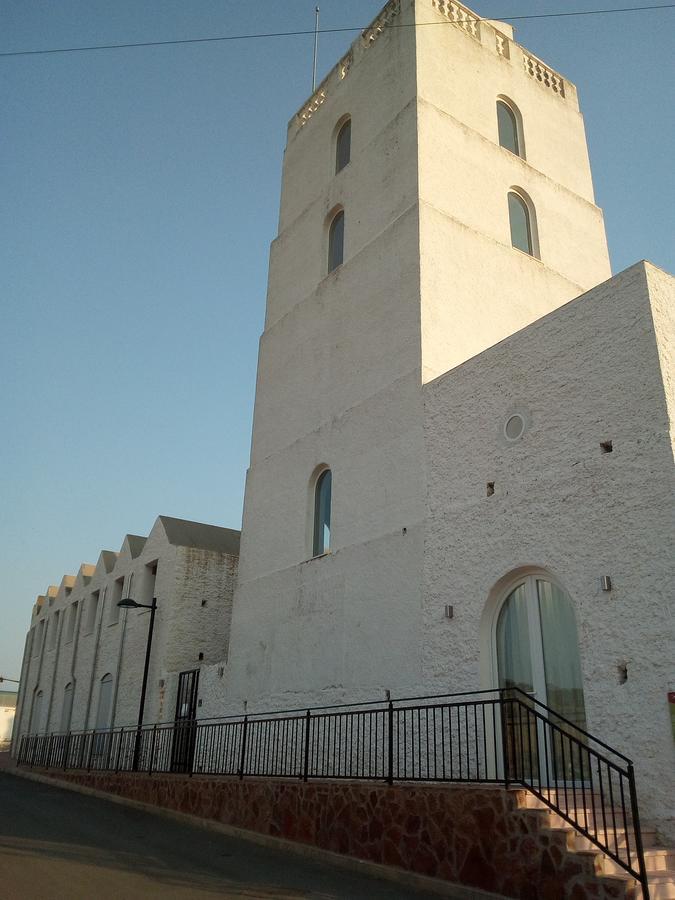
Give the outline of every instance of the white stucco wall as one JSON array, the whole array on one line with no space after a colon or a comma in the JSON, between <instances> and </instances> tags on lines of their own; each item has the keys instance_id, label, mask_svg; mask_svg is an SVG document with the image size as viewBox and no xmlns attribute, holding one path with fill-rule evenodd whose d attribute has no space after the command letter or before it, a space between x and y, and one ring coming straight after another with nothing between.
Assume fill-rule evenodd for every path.
<instances>
[{"instance_id":1,"label":"white stucco wall","mask_svg":"<svg viewBox=\"0 0 675 900\"><path fill-rule=\"evenodd\" d=\"M485 643L485 607L499 579L522 568L538 567L552 574L567 590L576 611L589 730L635 760L642 814L672 838L675 755L667 699L673 684L674 643L672 597L675 569L672 550L675 537L674 482L666 400L660 366L661 348L673 339L662 312L675 304L672 278L642 262L426 386L426 437L429 466L428 521L424 568L425 590L422 653L425 685L441 691L496 686L491 647ZM522 438L509 444L501 430L512 412L520 412L528 425ZM611 576L612 592L601 591L600 576ZM454 605L454 619L443 619L444 604ZM602 453L600 442L613 441L613 453ZM620 684L619 669L626 664L629 680ZM487 496L486 482L494 482L494 496Z\"/></svg>"},{"instance_id":2,"label":"white stucco wall","mask_svg":"<svg viewBox=\"0 0 675 900\"><path fill-rule=\"evenodd\" d=\"M566 82L565 97L558 96L524 73L522 51L509 40L508 60L498 54L494 27L484 24L479 41L459 27L423 28L406 27L441 16L432 0L395 0L385 6L377 27L360 38L289 125L283 172L279 235L272 245L265 331L261 337L250 470L247 479L239 580L234 608L232 654L226 680L233 704L324 699L336 692L391 689L421 683L419 616L426 483L421 384L465 360L610 274L601 212L594 205L584 132L573 85ZM515 180L540 201L542 261L511 248L506 196ZM331 555L311 561L312 475L323 464L333 473ZM529 156L526 162L498 146L495 99L508 92L522 104ZM340 205L345 213L345 263L326 276L327 214ZM335 132L346 114L352 118L350 163L335 175ZM368 651L373 640L382 652Z\"/></svg>"},{"instance_id":3,"label":"white stucco wall","mask_svg":"<svg viewBox=\"0 0 675 900\"><path fill-rule=\"evenodd\" d=\"M239 579L232 626L231 656L226 679L233 708L316 703L364 692L374 694L417 677L424 480L419 347L419 279L414 28L386 29L371 42L360 39L352 46L350 67L344 79L335 71L326 82L326 100L303 127L291 120L285 158L279 235L272 248L265 334L261 340L251 461L247 482ZM333 483L331 553L312 560L313 475L321 464L331 467ZM339 203L346 211L344 264L327 276L326 214ZM352 115L351 162L335 175L335 129L345 114ZM396 21L412 24L413 6L405 1ZM387 641L392 653L374 656L369 649L375 641Z\"/></svg>"}]
</instances>

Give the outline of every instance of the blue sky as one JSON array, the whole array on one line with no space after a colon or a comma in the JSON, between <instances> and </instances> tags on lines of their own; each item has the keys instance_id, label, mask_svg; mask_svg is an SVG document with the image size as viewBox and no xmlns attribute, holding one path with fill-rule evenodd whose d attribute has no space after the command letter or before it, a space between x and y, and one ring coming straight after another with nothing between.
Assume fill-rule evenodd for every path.
<instances>
[{"instance_id":1,"label":"blue sky","mask_svg":"<svg viewBox=\"0 0 675 900\"><path fill-rule=\"evenodd\" d=\"M263 322L269 244L275 234L286 122L310 92L312 38L286 38L38 56L0 58L2 216L0 220L0 467L0 543L4 575L0 583L0 675L17 676L34 596L107 549L118 550L125 532L147 533L159 513L239 528L250 439L258 340ZM673 98L672 28L675 10L516 22L518 40L578 85L589 140L597 200L604 209L614 272L644 257L671 271L674 267L672 206ZM314 3L306 0L191 0L60 0L59 4L25 0L0 0L0 51L312 29ZM492 17L626 5L575 0L482 0L471 5L481 15ZM322 27L365 26L384 0L320 0ZM323 35L318 59L321 78L357 34Z\"/></svg>"}]
</instances>

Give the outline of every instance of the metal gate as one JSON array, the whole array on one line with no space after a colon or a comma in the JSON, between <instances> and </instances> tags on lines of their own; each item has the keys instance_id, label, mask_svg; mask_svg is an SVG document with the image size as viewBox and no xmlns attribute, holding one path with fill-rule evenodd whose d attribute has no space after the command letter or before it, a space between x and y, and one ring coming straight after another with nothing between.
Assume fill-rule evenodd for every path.
<instances>
[{"instance_id":1,"label":"metal gate","mask_svg":"<svg viewBox=\"0 0 675 900\"><path fill-rule=\"evenodd\" d=\"M175 714L175 726L172 743L171 764L171 771L181 773L192 772L196 738L196 715L199 677L199 669L184 671L179 675Z\"/></svg>"}]
</instances>

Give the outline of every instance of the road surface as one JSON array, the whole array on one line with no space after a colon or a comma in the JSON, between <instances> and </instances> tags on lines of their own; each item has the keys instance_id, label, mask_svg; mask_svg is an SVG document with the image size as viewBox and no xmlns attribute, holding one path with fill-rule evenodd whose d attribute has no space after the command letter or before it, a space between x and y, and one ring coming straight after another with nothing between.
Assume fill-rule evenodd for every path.
<instances>
[{"instance_id":1,"label":"road surface","mask_svg":"<svg viewBox=\"0 0 675 900\"><path fill-rule=\"evenodd\" d=\"M361 874L353 874L341 868L171 820L163 816L0 772L0 895L3 900L160 900L214 900L215 896L229 900L423 900L438 896Z\"/></svg>"}]
</instances>

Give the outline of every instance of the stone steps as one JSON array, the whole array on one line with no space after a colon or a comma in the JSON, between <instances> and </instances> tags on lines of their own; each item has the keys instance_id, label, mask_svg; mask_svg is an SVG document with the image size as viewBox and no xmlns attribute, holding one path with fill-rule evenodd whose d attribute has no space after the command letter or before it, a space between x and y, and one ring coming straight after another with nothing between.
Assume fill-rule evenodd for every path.
<instances>
[{"instance_id":1,"label":"stone steps","mask_svg":"<svg viewBox=\"0 0 675 900\"><path fill-rule=\"evenodd\" d=\"M548 833L552 841L566 846L567 852L584 861L585 870L594 873L595 877L609 889L627 900L641 900L640 884L616 862L599 849L592 841L581 834L561 816L551 810L543 801L528 792L521 800L520 807L540 817L542 833ZM645 863L651 900L675 900L675 849L659 847L655 829L641 829ZM635 850L635 838L633 828L618 827L621 814L615 811L616 830L613 826L612 810L605 807L605 820L600 809L596 807L594 820L592 807L569 807L569 816L587 824L587 829L602 842L606 840L619 855L628 847L633 857ZM603 820L610 826L606 832L602 827Z\"/></svg>"}]
</instances>

